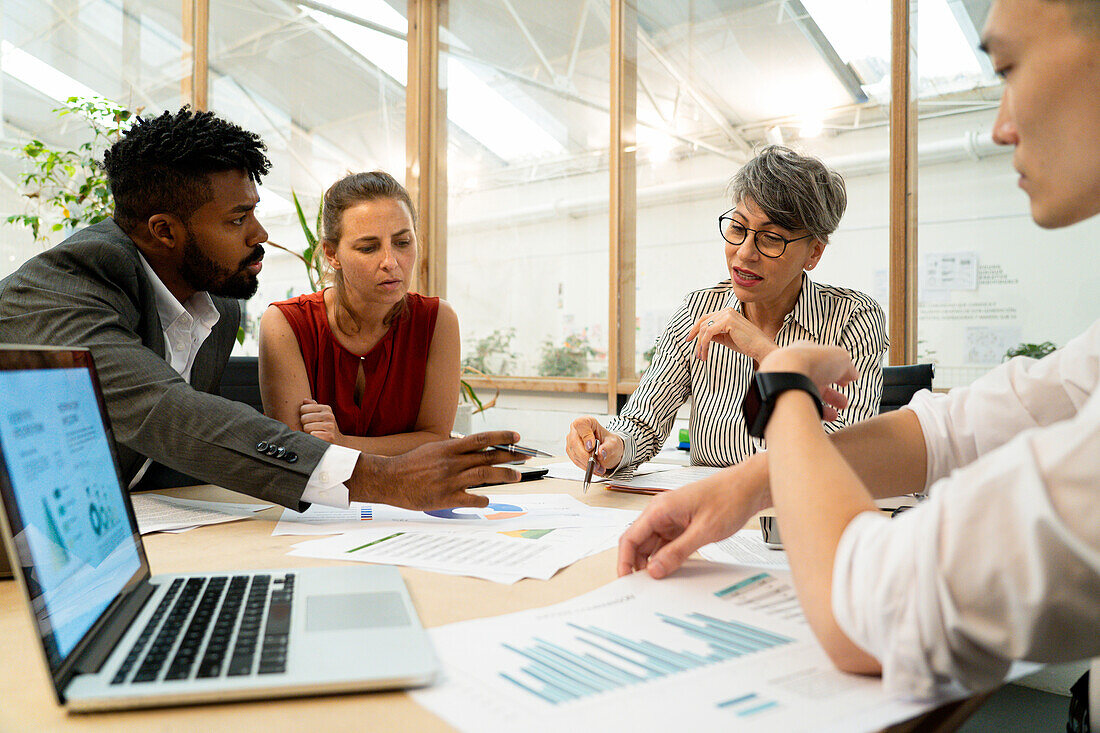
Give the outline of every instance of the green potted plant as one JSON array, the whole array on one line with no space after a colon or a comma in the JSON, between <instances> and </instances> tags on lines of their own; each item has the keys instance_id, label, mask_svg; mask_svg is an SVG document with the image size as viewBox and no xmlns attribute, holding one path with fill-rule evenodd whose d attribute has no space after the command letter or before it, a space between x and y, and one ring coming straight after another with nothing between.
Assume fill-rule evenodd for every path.
<instances>
[{"instance_id":1,"label":"green potted plant","mask_svg":"<svg viewBox=\"0 0 1100 733\"><path fill-rule=\"evenodd\" d=\"M288 253L302 262L305 269L311 292L316 292L323 287L323 274L320 267L320 259L323 255L320 243L321 239L321 224L322 208L320 204L312 225L307 221L301 204L296 192L292 190L292 197L300 227L302 231L306 244L301 253L288 247L269 240L266 244Z\"/></svg>"},{"instance_id":2,"label":"green potted plant","mask_svg":"<svg viewBox=\"0 0 1100 733\"><path fill-rule=\"evenodd\" d=\"M1037 359L1041 359L1056 350L1057 346L1048 340L1041 343L1021 343L1007 350L1003 360L1007 360L1017 356L1024 356Z\"/></svg>"},{"instance_id":3,"label":"green potted plant","mask_svg":"<svg viewBox=\"0 0 1100 733\"><path fill-rule=\"evenodd\" d=\"M558 377L579 377L588 376L588 358L595 355L596 351L589 344L586 336L581 333L573 333L566 337L561 345L556 345L549 339L544 342L538 372L541 376Z\"/></svg>"},{"instance_id":4,"label":"green potted plant","mask_svg":"<svg viewBox=\"0 0 1100 733\"><path fill-rule=\"evenodd\" d=\"M515 327L506 329L496 329L486 336L474 340L462 362L464 367L470 367L475 373L488 374L507 374L512 364L512 360L516 358L517 354L511 350L511 343L515 336Z\"/></svg>"}]
</instances>

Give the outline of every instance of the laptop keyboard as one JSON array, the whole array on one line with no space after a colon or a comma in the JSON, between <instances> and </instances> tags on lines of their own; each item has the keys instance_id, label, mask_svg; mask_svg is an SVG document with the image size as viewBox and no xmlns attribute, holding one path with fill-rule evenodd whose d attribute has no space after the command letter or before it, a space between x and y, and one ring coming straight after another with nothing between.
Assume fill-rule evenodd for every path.
<instances>
[{"instance_id":1,"label":"laptop keyboard","mask_svg":"<svg viewBox=\"0 0 1100 733\"><path fill-rule=\"evenodd\" d=\"M285 673L295 575L288 573L281 577L267 575L174 579L161 601L112 680L110 684L139 683L160 680L177 680L280 673Z\"/></svg>"}]
</instances>

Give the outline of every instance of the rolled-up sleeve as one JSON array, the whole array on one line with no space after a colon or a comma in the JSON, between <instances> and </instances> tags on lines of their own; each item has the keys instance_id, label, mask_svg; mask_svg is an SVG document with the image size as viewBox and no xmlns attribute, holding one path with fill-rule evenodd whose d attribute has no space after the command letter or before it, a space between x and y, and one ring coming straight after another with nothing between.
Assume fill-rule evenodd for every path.
<instances>
[{"instance_id":1,"label":"rolled-up sleeve","mask_svg":"<svg viewBox=\"0 0 1100 733\"><path fill-rule=\"evenodd\" d=\"M1008 364L960 396L924 399L926 404L915 406L929 449L929 476L935 480L923 505L892 520L866 512L852 521L841 537L834 566L832 604L837 622L849 637L881 662L885 685L893 692L925 696L950 679L974 690L998 684L1013 660L1060 662L1100 656L1100 392L1096 387L1096 356L1100 351L1100 331L1096 327L1049 362ZM967 405L986 408L982 413L959 412Z\"/></svg>"},{"instance_id":2,"label":"rolled-up sleeve","mask_svg":"<svg viewBox=\"0 0 1100 733\"><path fill-rule=\"evenodd\" d=\"M1098 320L1090 329L1057 352L1041 360L1017 357L999 366L969 386L954 389L946 395L923 391L914 396L908 406L918 416L925 439L928 456L927 486L946 476L957 467L969 464L1028 429L1050 425L1072 418L1096 388L1099 376L1100 324Z\"/></svg>"}]
</instances>

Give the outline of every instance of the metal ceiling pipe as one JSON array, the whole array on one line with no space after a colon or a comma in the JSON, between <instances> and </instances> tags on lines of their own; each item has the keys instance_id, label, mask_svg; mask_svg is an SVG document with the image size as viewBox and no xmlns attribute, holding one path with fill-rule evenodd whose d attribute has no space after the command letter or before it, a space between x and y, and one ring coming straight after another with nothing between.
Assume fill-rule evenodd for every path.
<instances>
[{"instance_id":1,"label":"metal ceiling pipe","mask_svg":"<svg viewBox=\"0 0 1100 733\"><path fill-rule=\"evenodd\" d=\"M496 229L505 226L527 225L569 217L575 219L596 215L608 209L608 196L572 197L564 197L524 208L506 208L498 215L462 219L454 215L470 207L457 205L453 209L448 231L457 235ZM918 156L921 167L968 160L976 161L996 155L1009 154L1013 149L993 143L990 133L970 131L958 136L930 142L918 146ZM704 197L709 198L725 190L729 176L703 178L639 188L637 195L638 208L675 203ZM874 151L822 158L827 164L848 178L884 173L888 169L889 151L885 148Z\"/></svg>"}]
</instances>

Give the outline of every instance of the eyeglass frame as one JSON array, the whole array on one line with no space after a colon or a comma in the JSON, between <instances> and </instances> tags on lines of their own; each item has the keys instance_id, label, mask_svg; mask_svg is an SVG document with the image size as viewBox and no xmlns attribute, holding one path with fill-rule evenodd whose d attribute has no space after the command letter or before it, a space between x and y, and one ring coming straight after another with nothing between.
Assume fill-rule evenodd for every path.
<instances>
[{"instance_id":1,"label":"eyeglass frame","mask_svg":"<svg viewBox=\"0 0 1100 733\"><path fill-rule=\"evenodd\" d=\"M771 259L777 259L782 257L787 247L790 243L813 237L812 233L795 238L787 239L775 232L753 229L733 219L731 214L737 210L735 206L718 217L719 232L724 241L732 246L741 246L748 238L748 232L753 232L753 245L761 256ZM766 233L783 241L783 248L778 255L770 255L761 250L758 244L758 236L762 233ZM746 230L745 238L740 242L732 242L726 237L725 228L722 223L725 218Z\"/></svg>"}]
</instances>

